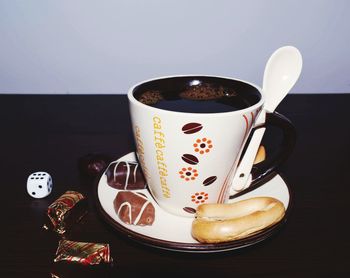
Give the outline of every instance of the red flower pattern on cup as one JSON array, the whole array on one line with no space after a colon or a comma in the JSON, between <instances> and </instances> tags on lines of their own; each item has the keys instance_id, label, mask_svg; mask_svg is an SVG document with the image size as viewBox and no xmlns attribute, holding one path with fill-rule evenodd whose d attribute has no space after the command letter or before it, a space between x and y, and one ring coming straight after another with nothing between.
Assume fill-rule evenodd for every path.
<instances>
[{"instance_id":1,"label":"red flower pattern on cup","mask_svg":"<svg viewBox=\"0 0 350 278\"><path fill-rule=\"evenodd\" d=\"M208 193L202 192L198 192L194 193L191 197L191 201L197 204L204 203L208 200Z\"/></svg>"},{"instance_id":2,"label":"red flower pattern on cup","mask_svg":"<svg viewBox=\"0 0 350 278\"><path fill-rule=\"evenodd\" d=\"M200 154L208 153L212 148L213 147L212 142L210 139L206 138L201 138L203 139L197 139L193 145L194 149L194 151Z\"/></svg>"},{"instance_id":3,"label":"red flower pattern on cup","mask_svg":"<svg viewBox=\"0 0 350 278\"><path fill-rule=\"evenodd\" d=\"M198 171L195 169L191 167L187 167L187 168L184 167L179 171L180 177L186 181L188 181L195 180L198 175Z\"/></svg>"}]
</instances>

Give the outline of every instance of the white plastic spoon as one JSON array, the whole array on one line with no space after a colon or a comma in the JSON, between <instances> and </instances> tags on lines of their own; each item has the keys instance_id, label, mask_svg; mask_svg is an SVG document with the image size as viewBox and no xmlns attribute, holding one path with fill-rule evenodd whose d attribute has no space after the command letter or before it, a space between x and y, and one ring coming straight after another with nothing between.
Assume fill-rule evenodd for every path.
<instances>
[{"instance_id":1,"label":"white plastic spoon","mask_svg":"<svg viewBox=\"0 0 350 278\"><path fill-rule=\"evenodd\" d=\"M270 57L265 67L263 82L262 92L265 103L264 104L263 109L256 120L255 126L265 123L266 113L268 112L272 113L288 93L295 84L300 75L302 67L302 57L298 49L293 46L285 46L276 50ZM233 179L230 195L232 195L248 187L251 181L251 172L255 158L266 128L261 128L256 130L255 130L248 147L238 167L235 175Z\"/></svg>"}]
</instances>

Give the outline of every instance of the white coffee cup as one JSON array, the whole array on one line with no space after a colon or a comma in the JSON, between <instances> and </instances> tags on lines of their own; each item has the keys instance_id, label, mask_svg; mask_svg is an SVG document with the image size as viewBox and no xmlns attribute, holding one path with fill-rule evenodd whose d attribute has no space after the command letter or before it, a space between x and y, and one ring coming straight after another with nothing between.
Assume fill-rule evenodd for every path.
<instances>
[{"instance_id":1,"label":"white coffee cup","mask_svg":"<svg viewBox=\"0 0 350 278\"><path fill-rule=\"evenodd\" d=\"M237 79L226 77L202 75L179 75L173 76L160 77L140 82L129 89L128 94L131 121L136 145L136 153L144 174L149 189L152 195L161 208L171 213L182 216L193 217L198 205L205 203L226 203L232 194L231 181L234 176L243 151L249 142L248 138L254 128L260 128L255 126L255 120L262 110L264 103L260 88L252 83ZM293 148L295 140L295 131L289 120L277 113L267 113L265 126L271 124L280 127L284 133L284 141L278 155L262 167L254 167L257 171L254 175L250 189L260 186L266 176L270 174L283 162L288 158ZM239 107L225 106L223 110L205 111L206 105L215 105L225 99ZM177 92L181 94L180 102L185 102L174 108L158 108L159 104L173 105L174 100L164 100L173 97ZM217 95L205 94L209 90L215 91ZM199 107L201 111L191 111ZM221 100L211 100L216 97Z\"/></svg>"}]
</instances>

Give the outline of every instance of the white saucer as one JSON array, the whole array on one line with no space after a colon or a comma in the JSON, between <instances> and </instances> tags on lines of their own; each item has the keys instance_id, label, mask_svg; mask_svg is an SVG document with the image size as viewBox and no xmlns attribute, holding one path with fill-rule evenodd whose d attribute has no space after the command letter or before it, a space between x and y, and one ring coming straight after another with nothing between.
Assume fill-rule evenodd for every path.
<instances>
[{"instance_id":1,"label":"white saucer","mask_svg":"<svg viewBox=\"0 0 350 278\"><path fill-rule=\"evenodd\" d=\"M233 199L232 202L257 196L270 196L278 199L285 205L286 213L283 219L275 225L249 237L239 240L216 244L206 244L200 243L191 237L191 226L193 219L170 214L159 207L147 189L137 190L137 192L141 192L148 196L155 208L155 218L154 223L150 226L139 226L126 224L120 220L113 207L113 201L118 191L107 184L107 179L104 172L98 181L96 191L97 206L104 220L121 233L134 240L146 245L164 249L186 252L216 252L237 249L255 244L269 237L273 234L278 231L282 224L286 222L289 211L291 206L290 189L280 175L276 175L270 180L263 185L256 189L243 195ZM136 161L135 153L131 152L117 160L132 161Z\"/></svg>"}]
</instances>

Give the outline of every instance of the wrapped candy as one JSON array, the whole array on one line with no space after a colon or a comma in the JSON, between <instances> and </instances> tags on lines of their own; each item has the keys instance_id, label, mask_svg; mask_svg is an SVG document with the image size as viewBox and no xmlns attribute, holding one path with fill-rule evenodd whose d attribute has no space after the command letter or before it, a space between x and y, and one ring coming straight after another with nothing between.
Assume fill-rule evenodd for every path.
<instances>
[{"instance_id":1,"label":"wrapped candy","mask_svg":"<svg viewBox=\"0 0 350 278\"><path fill-rule=\"evenodd\" d=\"M85 265L94 265L102 263L110 264L113 260L110 256L110 249L109 244L103 243L80 242L76 241L64 240L60 240L56 253L56 257L54 258L54 262L58 262L62 261L73 262L79 263Z\"/></svg>"},{"instance_id":2,"label":"wrapped candy","mask_svg":"<svg viewBox=\"0 0 350 278\"><path fill-rule=\"evenodd\" d=\"M62 195L48 207L47 213L48 219L47 223L43 226L46 230L50 229L56 232L60 235L65 234L74 224L79 222L87 213L87 207L88 209L87 200L81 193L74 191L67 191Z\"/></svg>"}]
</instances>

